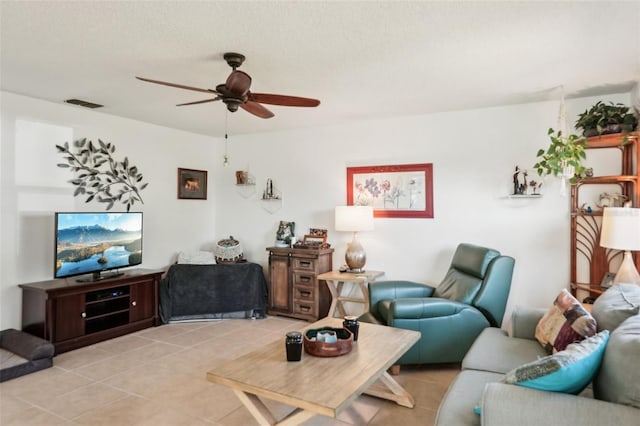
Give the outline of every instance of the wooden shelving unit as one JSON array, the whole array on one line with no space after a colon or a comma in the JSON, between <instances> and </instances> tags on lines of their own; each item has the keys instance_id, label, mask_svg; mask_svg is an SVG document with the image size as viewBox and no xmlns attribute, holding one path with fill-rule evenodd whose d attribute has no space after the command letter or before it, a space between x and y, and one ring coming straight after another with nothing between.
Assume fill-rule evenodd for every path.
<instances>
[{"instance_id":1,"label":"wooden shelving unit","mask_svg":"<svg viewBox=\"0 0 640 426\"><path fill-rule=\"evenodd\" d=\"M622 256L622 251L603 248L599 244L602 221L602 210L595 210L589 213L582 210L581 205L586 201L581 198L581 190L591 185L615 185L619 187L622 194L628 197L634 207L638 207L640 200L640 175L638 169L640 163L639 134L635 132L626 134L614 134L596 137L588 138L586 149L614 149L620 151L620 173L616 175L598 176L582 179L571 186L571 288L574 296L578 290L587 291L591 297L595 298L602 293L601 282L606 273L614 272ZM640 267L640 255L634 252L634 260ZM582 278L588 278L579 280L579 274Z\"/></svg>"}]
</instances>

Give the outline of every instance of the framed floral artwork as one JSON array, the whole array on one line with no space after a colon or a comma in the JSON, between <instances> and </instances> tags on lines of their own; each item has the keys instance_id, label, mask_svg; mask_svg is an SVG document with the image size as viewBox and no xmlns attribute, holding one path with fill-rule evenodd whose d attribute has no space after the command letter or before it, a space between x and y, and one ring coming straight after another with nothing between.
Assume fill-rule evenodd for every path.
<instances>
[{"instance_id":1,"label":"framed floral artwork","mask_svg":"<svg viewBox=\"0 0 640 426\"><path fill-rule=\"evenodd\" d=\"M412 164L347 167L347 205L363 205L372 206L374 210L374 217L409 218L434 218L433 193L433 163L423 163L421 164Z\"/></svg>"}]
</instances>

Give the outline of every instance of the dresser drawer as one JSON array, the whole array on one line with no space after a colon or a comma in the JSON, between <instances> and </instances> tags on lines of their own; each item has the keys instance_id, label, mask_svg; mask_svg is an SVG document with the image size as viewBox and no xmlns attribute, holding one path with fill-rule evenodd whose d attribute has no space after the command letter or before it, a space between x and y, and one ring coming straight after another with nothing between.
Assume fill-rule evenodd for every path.
<instances>
[{"instance_id":1,"label":"dresser drawer","mask_svg":"<svg viewBox=\"0 0 640 426\"><path fill-rule=\"evenodd\" d=\"M294 300L294 304L293 313L296 314L308 316L317 317L317 308L316 303L312 301L308 302L296 300Z\"/></svg>"},{"instance_id":2,"label":"dresser drawer","mask_svg":"<svg viewBox=\"0 0 640 426\"><path fill-rule=\"evenodd\" d=\"M315 301L315 292L313 287L303 286L293 286L293 298L299 301L307 302L306 301L311 303Z\"/></svg>"},{"instance_id":3,"label":"dresser drawer","mask_svg":"<svg viewBox=\"0 0 640 426\"><path fill-rule=\"evenodd\" d=\"M298 258L294 257L291 259L292 263L292 267L294 270L298 270L315 271L316 267L316 260L314 259Z\"/></svg>"},{"instance_id":4,"label":"dresser drawer","mask_svg":"<svg viewBox=\"0 0 640 426\"><path fill-rule=\"evenodd\" d=\"M307 273L294 271L292 275L293 275L293 286L305 286L312 287L316 285L317 280L316 275L312 273Z\"/></svg>"}]
</instances>

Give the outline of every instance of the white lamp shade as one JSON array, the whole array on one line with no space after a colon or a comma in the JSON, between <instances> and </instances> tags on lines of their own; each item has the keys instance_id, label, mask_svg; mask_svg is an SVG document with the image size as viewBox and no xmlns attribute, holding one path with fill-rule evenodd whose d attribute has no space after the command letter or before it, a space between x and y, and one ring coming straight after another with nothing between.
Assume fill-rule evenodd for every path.
<instances>
[{"instance_id":1,"label":"white lamp shade","mask_svg":"<svg viewBox=\"0 0 640 426\"><path fill-rule=\"evenodd\" d=\"M600 246L613 249L629 251L633 251L640 250L640 208L608 207L604 208L602 226L600 238Z\"/></svg>"},{"instance_id":2,"label":"white lamp shade","mask_svg":"<svg viewBox=\"0 0 640 426\"><path fill-rule=\"evenodd\" d=\"M373 208L370 206L337 206L335 209L335 229L338 231L350 231L354 232L365 231L370 231L374 229L374 225Z\"/></svg>"}]
</instances>

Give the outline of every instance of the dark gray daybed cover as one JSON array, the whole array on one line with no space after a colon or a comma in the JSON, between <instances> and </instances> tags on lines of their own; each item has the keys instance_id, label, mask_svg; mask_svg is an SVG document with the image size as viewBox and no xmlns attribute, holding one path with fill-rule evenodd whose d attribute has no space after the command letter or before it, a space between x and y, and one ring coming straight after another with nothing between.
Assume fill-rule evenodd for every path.
<instances>
[{"instance_id":1,"label":"dark gray daybed cover","mask_svg":"<svg viewBox=\"0 0 640 426\"><path fill-rule=\"evenodd\" d=\"M160 315L163 323L178 320L216 318L216 314L244 311L254 311L255 316L264 317L267 298L267 283L261 266L254 263L236 263L234 264L213 264L209 265L187 264L175 264L170 267L165 276L160 282Z\"/></svg>"}]
</instances>

